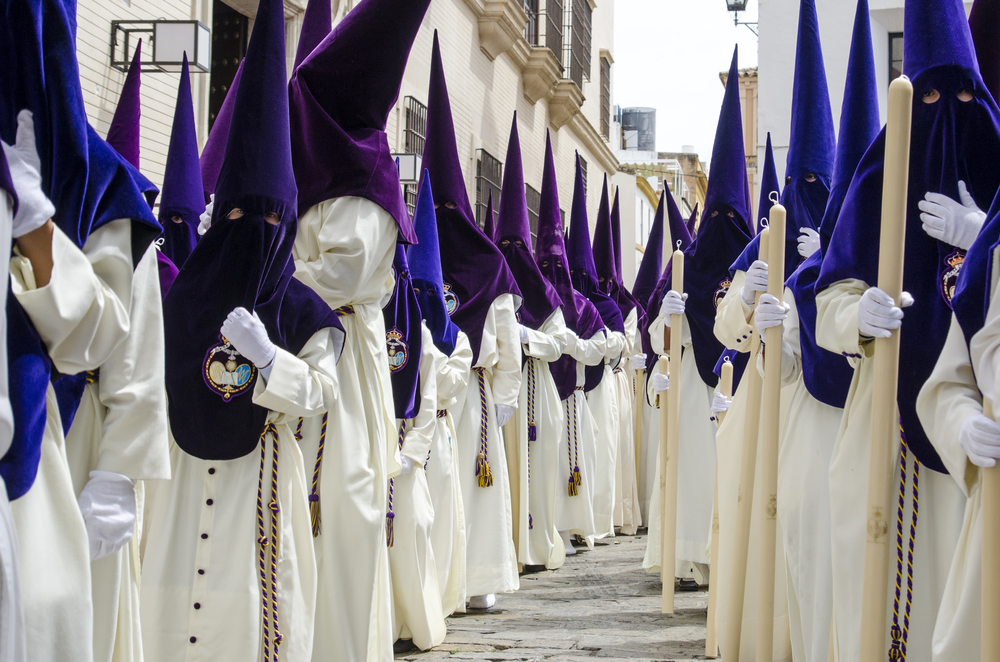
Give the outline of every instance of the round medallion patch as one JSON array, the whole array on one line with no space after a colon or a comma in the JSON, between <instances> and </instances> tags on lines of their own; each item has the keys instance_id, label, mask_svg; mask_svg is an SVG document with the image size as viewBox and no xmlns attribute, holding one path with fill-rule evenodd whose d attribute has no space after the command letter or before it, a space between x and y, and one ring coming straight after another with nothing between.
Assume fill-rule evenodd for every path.
<instances>
[{"instance_id":1,"label":"round medallion patch","mask_svg":"<svg viewBox=\"0 0 1000 662\"><path fill-rule=\"evenodd\" d=\"M713 296L713 304L715 309L717 310L719 305L726 295L732 282L730 278L725 278L720 282L718 287Z\"/></svg>"},{"instance_id":2,"label":"round medallion patch","mask_svg":"<svg viewBox=\"0 0 1000 662\"><path fill-rule=\"evenodd\" d=\"M452 290L450 283L443 283L443 294L449 316L452 316L459 306L460 302L456 294Z\"/></svg>"},{"instance_id":3,"label":"round medallion patch","mask_svg":"<svg viewBox=\"0 0 1000 662\"><path fill-rule=\"evenodd\" d=\"M404 334L395 327L386 332L386 340L390 371L395 372L404 368L408 361L408 347L404 339Z\"/></svg>"},{"instance_id":4,"label":"round medallion patch","mask_svg":"<svg viewBox=\"0 0 1000 662\"><path fill-rule=\"evenodd\" d=\"M964 250L958 250L945 257L944 271L943 271L940 282L942 295L947 304L951 307L952 299L954 295L958 277L966 254Z\"/></svg>"},{"instance_id":5,"label":"round medallion patch","mask_svg":"<svg viewBox=\"0 0 1000 662\"><path fill-rule=\"evenodd\" d=\"M249 390L255 382L257 374L257 368L233 347L226 338L222 337L221 342L208 350L203 365L203 377L208 388L220 395L227 402Z\"/></svg>"}]
</instances>

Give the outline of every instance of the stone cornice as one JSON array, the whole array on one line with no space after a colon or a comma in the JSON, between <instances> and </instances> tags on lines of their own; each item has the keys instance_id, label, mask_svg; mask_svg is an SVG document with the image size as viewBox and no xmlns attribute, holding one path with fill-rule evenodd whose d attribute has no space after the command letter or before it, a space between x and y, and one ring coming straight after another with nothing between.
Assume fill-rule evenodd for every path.
<instances>
[{"instance_id":1,"label":"stone cornice","mask_svg":"<svg viewBox=\"0 0 1000 662\"><path fill-rule=\"evenodd\" d=\"M592 153L605 171L613 173L618 171L619 163L608 142L585 116L582 112L578 112L571 120L568 125L584 147Z\"/></svg>"},{"instance_id":2,"label":"stone cornice","mask_svg":"<svg viewBox=\"0 0 1000 662\"><path fill-rule=\"evenodd\" d=\"M559 130L580 114L584 100L583 92L576 83L568 79L561 79L555 85L550 94L548 102L550 123L554 129Z\"/></svg>"},{"instance_id":3,"label":"stone cornice","mask_svg":"<svg viewBox=\"0 0 1000 662\"><path fill-rule=\"evenodd\" d=\"M522 40L528 18L518 0L465 0L478 18L480 47L492 61L501 54L508 51L517 40Z\"/></svg>"},{"instance_id":4,"label":"stone cornice","mask_svg":"<svg viewBox=\"0 0 1000 662\"><path fill-rule=\"evenodd\" d=\"M533 104L546 97L561 78L562 72L561 64L551 50L545 47L532 47L528 46L528 54L522 69L523 91L525 98Z\"/></svg>"}]
</instances>

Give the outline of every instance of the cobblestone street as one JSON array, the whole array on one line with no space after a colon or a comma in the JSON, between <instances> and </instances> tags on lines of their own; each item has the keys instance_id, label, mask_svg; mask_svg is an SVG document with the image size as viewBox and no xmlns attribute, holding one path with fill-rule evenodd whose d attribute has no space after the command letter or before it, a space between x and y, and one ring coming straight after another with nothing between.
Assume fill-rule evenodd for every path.
<instances>
[{"instance_id":1,"label":"cobblestone street","mask_svg":"<svg viewBox=\"0 0 1000 662\"><path fill-rule=\"evenodd\" d=\"M676 661L703 660L707 601L707 591L677 594L675 616L660 615L660 584L658 576L647 574L641 569L646 540L644 529L641 536L616 538L599 543L593 551L582 551L568 558L565 565L557 571L521 575L521 589L514 594L498 596L497 605L487 612L471 612L448 619L448 635L444 644L430 651L397 655L396 659L415 660L577 660L587 657L639 661Z\"/></svg>"}]
</instances>

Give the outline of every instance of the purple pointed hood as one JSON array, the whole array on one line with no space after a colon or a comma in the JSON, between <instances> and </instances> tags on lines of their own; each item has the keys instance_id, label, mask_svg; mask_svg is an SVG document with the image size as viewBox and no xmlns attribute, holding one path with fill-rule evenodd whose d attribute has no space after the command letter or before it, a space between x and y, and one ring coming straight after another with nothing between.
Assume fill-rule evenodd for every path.
<instances>
[{"instance_id":1,"label":"purple pointed hood","mask_svg":"<svg viewBox=\"0 0 1000 662\"><path fill-rule=\"evenodd\" d=\"M497 225L494 231L495 241L516 281L524 300L518 315L520 323L537 331L561 305L561 300L553 285L542 275L532 255L532 242L523 175L523 169L517 124L516 112L512 123L505 164Z\"/></svg>"},{"instance_id":2,"label":"purple pointed hood","mask_svg":"<svg viewBox=\"0 0 1000 662\"><path fill-rule=\"evenodd\" d=\"M398 96L409 53L431 0L362 0L298 66L289 84L292 143L300 213L325 200L349 196L363 197L380 206L396 220L402 242L413 243L417 239L401 192L398 175L385 132L386 122Z\"/></svg>"},{"instance_id":3,"label":"purple pointed hood","mask_svg":"<svg viewBox=\"0 0 1000 662\"><path fill-rule=\"evenodd\" d=\"M159 219L164 229L162 251L176 265L183 265L198 239L197 229L201 214L206 210L191 92L188 61L185 53L184 58L166 163L162 195L160 203Z\"/></svg>"},{"instance_id":4,"label":"purple pointed hood","mask_svg":"<svg viewBox=\"0 0 1000 662\"><path fill-rule=\"evenodd\" d=\"M643 305L644 309L649 310L648 305L650 299L663 271L663 228L665 212L665 194L661 193L660 199L657 207L646 243L644 251L632 290L634 297Z\"/></svg>"},{"instance_id":5,"label":"purple pointed hood","mask_svg":"<svg viewBox=\"0 0 1000 662\"><path fill-rule=\"evenodd\" d=\"M692 238L695 236L698 217L699 209L699 204L696 202L691 214L686 222L686 226L689 234Z\"/></svg>"},{"instance_id":6,"label":"purple pointed hood","mask_svg":"<svg viewBox=\"0 0 1000 662\"><path fill-rule=\"evenodd\" d=\"M142 41L139 40L122 87L117 106L108 130L106 141L137 170L140 168L140 134L141 100L140 90L141 84L141 51Z\"/></svg>"},{"instance_id":7,"label":"purple pointed hood","mask_svg":"<svg viewBox=\"0 0 1000 662\"><path fill-rule=\"evenodd\" d=\"M743 223L745 228L751 229L750 204L744 147L743 124L740 100L738 60L738 49L735 48L728 76L712 153L709 180L702 222L717 215L727 216L732 212L735 223Z\"/></svg>"},{"instance_id":8,"label":"purple pointed hood","mask_svg":"<svg viewBox=\"0 0 1000 662\"><path fill-rule=\"evenodd\" d=\"M213 124L200 158L200 167L202 175L204 192L206 197L215 193L216 186L225 153L234 104L243 70L244 63L241 62L227 92L226 96Z\"/></svg>"},{"instance_id":9,"label":"purple pointed hood","mask_svg":"<svg viewBox=\"0 0 1000 662\"><path fill-rule=\"evenodd\" d=\"M616 265L617 255L621 254L620 235L615 233L616 228L620 231L620 213L617 196L614 203L614 215L618 217L618 224L612 223L612 213L609 209L609 194L606 174L605 176L596 224L593 248L600 290L609 296L617 305L624 321L634 309L641 319L643 310L624 286Z\"/></svg>"},{"instance_id":10,"label":"purple pointed hood","mask_svg":"<svg viewBox=\"0 0 1000 662\"><path fill-rule=\"evenodd\" d=\"M332 9L330 0L309 0L303 15L302 25L293 66L293 72L332 31Z\"/></svg>"},{"instance_id":11,"label":"purple pointed hood","mask_svg":"<svg viewBox=\"0 0 1000 662\"><path fill-rule=\"evenodd\" d=\"M483 223L483 232L491 241L495 241L495 228L494 203L492 191L489 192L488 203L486 213Z\"/></svg>"},{"instance_id":12,"label":"purple pointed hood","mask_svg":"<svg viewBox=\"0 0 1000 662\"><path fill-rule=\"evenodd\" d=\"M669 226L671 241L671 249L675 251L678 247L683 251L687 249L691 244L693 240L687 228L687 224L681 213L671 192L665 188L666 212Z\"/></svg>"},{"instance_id":13,"label":"purple pointed hood","mask_svg":"<svg viewBox=\"0 0 1000 662\"><path fill-rule=\"evenodd\" d=\"M757 228L759 234L760 219L767 218L771 207L773 205L772 194L779 198L781 194L780 182L777 175L770 133L768 131L766 139L764 164L761 173L761 187L758 201Z\"/></svg>"},{"instance_id":14,"label":"purple pointed hood","mask_svg":"<svg viewBox=\"0 0 1000 662\"><path fill-rule=\"evenodd\" d=\"M969 19L971 33L974 43L981 75L987 88L996 100L1000 97L1000 3L996 0L975 0Z\"/></svg>"},{"instance_id":15,"label":"purple pointed hood","mask_svg":"<svg viewBox=\"0 0 1000 662\"><path fill-rule=\"evenodd\" d=\"M622 259L621 224L619 190L616 186L610 219L612 236L614 240L615 272L619 283L623 284L622 280L623 276Z\"/></svg>"},{"instance_id":16,"label":"purple pointed hood","mask_svg":"<svg viewBox=\"0 0 1000 662\"><path fill-rule=\"evenodd\" d=\"M450 101L436 34L433 47L427 110L427 121L423 165L431 181L438 224L445 292L452 312L452 319L469 338L474 354L474 364L478 357L486 317L495 300L506 293L514 295L516 310L521 304L521 293L507 264L499 250L478 228L467 194L457 147Z\"/></svg>"}]
</instances>

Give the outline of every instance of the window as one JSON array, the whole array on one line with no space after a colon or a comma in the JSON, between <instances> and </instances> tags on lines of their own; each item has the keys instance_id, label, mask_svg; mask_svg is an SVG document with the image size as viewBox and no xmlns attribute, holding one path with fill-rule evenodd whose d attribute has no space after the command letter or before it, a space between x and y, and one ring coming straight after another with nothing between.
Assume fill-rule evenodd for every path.
<instances>
[{"instance_id":1,"label":"window","mask_svg":"<svg viewBox=\"0 0 1000 662\"><path fill-rule=\"evenodd\" d=\"M524 34L526 41L532 46L539 46L539 8L538 6L539 0L522 0L522 6L528 18Z\"/></svg>"},{"instance_id":2,"label":"window","mask_svg":"<svg viewBox=\"0 0 1000 662\"><path fill-rule=\"evenodd\" d=\"M246 51L248 40L248 18L220 0L214 0L213 7L212 40L211 50L212 58L212 70L210 76L209 117L209 128L213 125L216 117L223 104L228 91Z\"/></svg>"},{"instance_id":3,"label":"window","mask_svg":"<svg viewBox=\"0 0 1000 662\"><path fill-rule=\"evenodd\" d=\"M529 185L525 184L525 192L530 230L533 241L537 240L540 202L541 199L540 192Z\"/></svg>"},{"instance_id":4,"label":"window","mask_svg":"<svg viewBox=\"0 0 1000 662\"><path fill-rule=\"evenodd\" d=\"M610 140L611 113L611 64L609 58L603 57L601 59L601 131L605 138Z\"/></svg>"},{"instance_id":5,"label":"window","mask_svg":"<svg viewBox=\"0 0 1000 662\"><path fill-rule=\"evenodd\" d=\"M546 8L545 12L546 16L545 25L546 30L545 39L545 46L549 48L559 61L563 62L563 55L562 51L563 45L563 2L573 0L545 0L546 4Z\"/></svg>"},{"instance_id":6,"label":"window","mask_svg":"<svg viewBox=\"0 0 1000 662\"><path fill-rule=\"evenodd\" d=\"M904 41L902 32L888 34L889 52L889 81L891 82L900 77L903 73L903 59Z\"/></svg>"},{"instance_id":7,"label":"window","mask_svg":"<svg viewBox=\"0 0 1000 662\"><path fill-rule=\"evenodd\" d=\"M569 72L569 79L573 80L582 89L584 80L590 80L591 57L591 34L592 10L588 0L566 0L563 27L564 33L562 57L564 70Z\"/></svg>"},{"instance_id":8,"label":"window","mask_svg":"<svg viewBox=\"0 0 1000 662\"><path fill-rule=\"evenodd\" d=\"M588 191L588 164L586 160L581 156L579 156L580 161L585 199Z\"/></svg>"},{"instance_id":9,"label":"window","mask_svg":"<svg viewBox=\"0 0 1000 662\"><path fill-rule=\"evenodd\" d=\"M413 97L409 96L404 99L405 119L404 142L404 153L411 154L422 154L424 150L426 127L427 110L426 106Z\"/></svg>"},{"instance_id":10,"label":"window","mask_svg":"<svg viewBox=\"0 0 1000 662\"><path fill-rule=\"evenodd\" d=\"M494 208L494 224L497 219L502 181L502 163L497 159L481 148L477 153L476 194L476 220L480 228L484 228L485 216L491 191L493 196Z\"/></svg>"}]
</instances>

